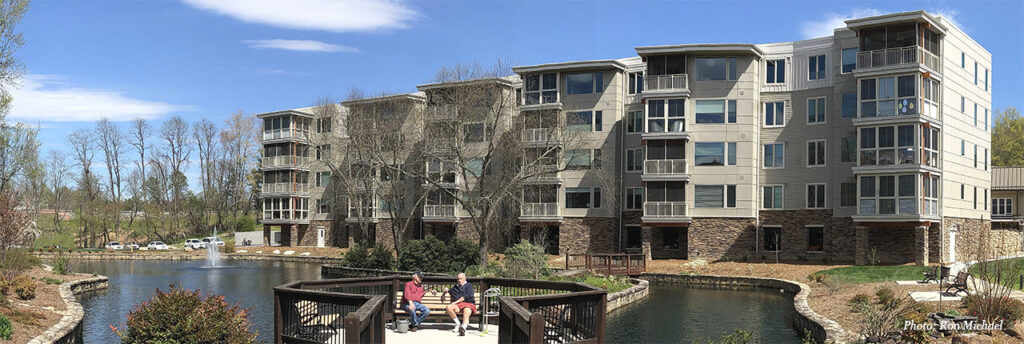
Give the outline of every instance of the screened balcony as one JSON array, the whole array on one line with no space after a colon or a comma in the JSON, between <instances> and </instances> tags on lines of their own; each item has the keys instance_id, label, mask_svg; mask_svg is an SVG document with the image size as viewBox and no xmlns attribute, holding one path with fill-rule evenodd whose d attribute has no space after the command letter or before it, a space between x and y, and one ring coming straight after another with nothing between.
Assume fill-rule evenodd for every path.
<instances>
[{"instance_id":1,"label":"screened balcony","mask_svg":"<svg viewBox=\"0 0 1024 344\"><path fill-rule=\"evenodd\" d=\"M651 92L688 89L688 74L672 74L670 75L646 75L644 81L644 92Z\"/></svg>"},{"instance_id":2,"label":"screened balcony","mask_svg":"<svg viewBox=\"0 0 1024 344\"><path fill-rule=\"evenodd\" d=\"M885 26L860 30L858 34L860 39L859 50L857 55L856 70L860 70L907 65L922 65L936 72L941 72L940 46L939 35L925 26L914 23Z\"/></svg>"}]
</instances>

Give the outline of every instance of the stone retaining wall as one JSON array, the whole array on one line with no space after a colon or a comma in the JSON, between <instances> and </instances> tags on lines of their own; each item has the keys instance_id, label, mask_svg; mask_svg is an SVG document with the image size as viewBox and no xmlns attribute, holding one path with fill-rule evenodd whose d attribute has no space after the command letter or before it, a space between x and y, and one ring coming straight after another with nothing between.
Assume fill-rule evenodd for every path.
<instances>
[{"instance_id":1,"label":"stone retaining wall","mask_svg":"<svg viewBox=\"0 0 1024 344\"><path fill-rule=\"evenodd\" d=\"M51 327L42 334L31 340L28 344L61 343L81 343L83 333L82 322L84 314L83 308L76 298L76 295L90 291L107 288L108 284L108 278L104 276L99 276L82 280L64 283L59 286L59 292L66 305L66 309L63 316L58 323Z\"/></svg>"},{"instance_id":2,"label":"stone retaining wall","mask_svg":"<svg viewBox=\"0 0 1024 344\"><path fill-rule=\"evenodd\" d=\"M810 332L813 339L819 343L846 343L847 334L838 323L814 312L808 305L807 299L811 291L810 287L802 283L780 279L745 277L715 276L707 275L683 275L644 273L640 278L657 283L672 283L721 286L726 287L755 287L773 289L780 289L794 294L793 301L796 312L793 315L793 326L799 335L805 330Z\"/></svg>"},{"instance_id":3,"label":"stone retaining wall","mask_svg":"<svg viewBox=\"0 0 1024 344\"><path fill-rule=\"evenodd\" d=\"M619 308L647 297L649 290L649 283L647 280L631 278L630 282L635 285L619 292L607 294L607 302L606 313L610 313Z\"/></svg>"},{"instance_id":4,"label":"stone retaining wall","mask_svg":"<svg viewBox=\"0 0 1024 344\"><path fill-rule=\"evenodd\" d=\"M204 260L208 259L205 255L179 254L119 253L115 252L77 252L73 253L65 253L63 256L81 260L160 260L181 261ZM228 260L267 260L293 262L303 262L327 264L341 264L344 259L337 257L324 257L292 255L284 255L268 253L264 254L242 253L223 253L221 259ZM57 253L43 252L36 252L35 255L41 259L53 259L57 257Z\"/></svg>"}]
</instances>

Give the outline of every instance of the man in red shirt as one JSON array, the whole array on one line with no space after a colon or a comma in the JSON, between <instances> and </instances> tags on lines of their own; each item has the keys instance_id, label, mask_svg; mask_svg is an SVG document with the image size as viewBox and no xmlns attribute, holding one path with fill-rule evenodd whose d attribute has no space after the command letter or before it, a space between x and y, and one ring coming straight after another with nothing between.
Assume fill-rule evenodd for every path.
<instances>
[{"instance_id":1,"label":"man in red shirt","mask_svg":"<svg viewBox=\"0 0 1024 344\"><path fill-rule=\"evenodd\" d=\"M410 331L416 331L423 320L426 319L430 312L429 308L421 303L425 292L422 282L423 274L417 270L412 276L412 280L406 283L404 287L401 306L411 316L410 327Z\"/></svg>"}]
</instances>

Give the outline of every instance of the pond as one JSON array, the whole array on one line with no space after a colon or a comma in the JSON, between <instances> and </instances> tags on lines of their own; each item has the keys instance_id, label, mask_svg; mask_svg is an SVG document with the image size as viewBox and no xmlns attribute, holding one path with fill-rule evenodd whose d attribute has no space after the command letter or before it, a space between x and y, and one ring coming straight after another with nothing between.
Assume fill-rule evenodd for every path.
<instances>
[{"instance_id":1,"label":"pond","mask_svg":"<svg viewBox=\"0 0 1024 344\"><path fill-rule=\"evenodd\" d=\"M320 279L320 264L271 261L227 261L228 268L208 269L201 268L206 261L84 261L76 267L78 271L108 276L110 280L108 289L81 296L85 314L83 321L85 343L117 343L120 339L110 330L109 325L118 326L124 322L129 311L138 303L149 300L157 289L167 290L170 283L190 289L198 289L205 293L222 294L230 305L237 303L246 308L252 308L250 318L253 328L259 331L259 342L273 343L273 288L284 283L297 280Z\"/></svg>"},{"instance_id":2,"label":"pond","mask_svg":"<svg viewBox=\"0 0 1024 344\"><path fill-rule=\"evenodd\" d=\"M793 294L760 288L722 288L652 283L647 298L625 306L609 314L607 320L606 343L703 343L710 339L718 343L721 334L739 329L752 332L754 343L801 343L800 339L792 328Z\"/></svg>"},{"instance_id":3,"label":"pond","mask_svg":"<svg viewBox=\"0 0 1024 344\"><path fill-rule=\"evenodd\" d=\"M84 328L84 343L118 343L118 339L108 326L122 324L128 313L136 304L150 299L157 288L167 290L170 284L225 296L229 304L239 303L246 308L251 308L250 318L261 342L273 342L273 288L289 281L320 279L320 264L270 261L227 261L231 268L203 269L204 261L87 261L78 265L78 271L105 275L111 278L108 289L84 295L80 298L85 309ZM733 288L729 289L652 283L649 297L610 313L607 319L606 343L682 343L705 342L709 338L717 341L722 333L740 329L752 332L757 343L800 343L790 324L793 312L792 294L757 288Z\"/></svg>"}]
</instances>

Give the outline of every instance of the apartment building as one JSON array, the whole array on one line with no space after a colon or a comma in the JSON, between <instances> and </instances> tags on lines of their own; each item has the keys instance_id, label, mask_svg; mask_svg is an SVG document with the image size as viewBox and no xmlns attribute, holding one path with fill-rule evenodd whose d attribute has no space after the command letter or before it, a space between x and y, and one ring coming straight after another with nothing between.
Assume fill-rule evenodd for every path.
<instances>
[{"instance_id":1,"label":"apartment building","mask_svg":"<svg viewBox=\"0 0 1024 344\"><path fill-rule=\"evenodd\" d=\"M423 116L403 116L411 128L427 128L421 134L424 150L437 149L436 142L447 137L466 144L467 132L480 132L485 138L511 131L526 156L542 157L550 166L522 166L547 171L523 180L508 236L544 242L551 253L590 252L642 252L651 258L688 258L746 260L770 259L902 263L950 262L992 253L985 244L992 238L990 148L991 54L949 21L921 10L849 20L830 37L770 44L689 44L637 47L634 57L519 66L498 84L518 106L494 126L471 121L464 112L441 118L431 115L447 107L434 94L464 86L464 82L420 85L417 93L341 103L347 109L368 102L391 102L396 97L421 104ZM411 239L426 233L474 238L451 192L437 192L437 187L472 187L474 182L448 172L440 154L416 167L437 174L438 181L414 181L404 195L435 193L424 204L406 213L402 230L373 236L394 240L394 232ZM309 196L319 205L324 194L264 193L265 222L292 232L291 243L339 245L353 237L351 224L336 230L338 224L359 222L350 211L324 213L321 224L307 215ZM277 134L311 122L316 117L301 109L259 115L266 122L264 140L265 160L286 153L305 158L310 145ZM308 170L269 167L264 164L265 181L307 183ZM439 121L459 121L458 131L430 127ZM282 219L277 212L287 200L292 214ZM370 209L381 209L368 198Z\"/></svg>"},{"instance_id":2,"label":"apartment building","mask_svg":"<svg viewBox=\"0 0 1024 344\"><path fill-rule=\"evenodd\" d=\"M992 191L991 208L992 230L990 243L992 247L994 256L1024 255L1024 212L1019 209L1020 205L1024 202L1024 167L994 167L992 175Z\"/></svg>"}]
</instances>

